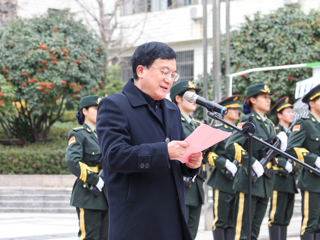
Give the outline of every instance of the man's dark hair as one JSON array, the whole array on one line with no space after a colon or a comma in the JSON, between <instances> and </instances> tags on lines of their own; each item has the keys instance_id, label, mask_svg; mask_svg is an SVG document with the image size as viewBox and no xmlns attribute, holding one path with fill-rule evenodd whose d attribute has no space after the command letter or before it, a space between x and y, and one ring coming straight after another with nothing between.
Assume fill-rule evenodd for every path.
<instances>
[{"instance_id":1,"label":"man's dark hair","mask_svg":"<svg viewBox=\"0 0 320 240\"><path fill-rule=\"evenodd\" d=\"M157 42L150 42L141 45L136 49L131 59L133 74L134 79L138 79L138 77L136 72L137 66L141 65L149 67L148 66L152 65L155 60L159 58L164 60L165 59L176 59L176 54L174 50L166 44L165 43Z\"/></svg>"}]
</instances>

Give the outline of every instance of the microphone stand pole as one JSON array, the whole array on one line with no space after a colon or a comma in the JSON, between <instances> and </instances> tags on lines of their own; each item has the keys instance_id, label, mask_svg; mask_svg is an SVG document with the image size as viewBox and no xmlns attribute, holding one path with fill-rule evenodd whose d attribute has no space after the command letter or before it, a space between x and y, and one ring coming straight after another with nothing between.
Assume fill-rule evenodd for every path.
<instances>
[{"instance_id":1,"label":"microphone stand pole","mask_svg":"<svg viewBox=\"0 0 320 240\"><path fill-rule=\"evenodd\" d=\"M210 112L207 113L208 116L225 124L235 130L239 132L247 138L248 138L248 158L249 156L248 163L248 205L247 236L247 240L251 240L251 212L252 178L251 174L252 170L252 139L273 150L277 153L287 158L292 160L306 168L312 171L319 176L320 176L320 170L309 165L292 156L285 152L284 152L270 144L266 142L255 136L254 136L256 129L255 125L254 124L250 122L246 123L240 128L226 121L218 116L218 113Z\"/></svg>"}]
</instances>

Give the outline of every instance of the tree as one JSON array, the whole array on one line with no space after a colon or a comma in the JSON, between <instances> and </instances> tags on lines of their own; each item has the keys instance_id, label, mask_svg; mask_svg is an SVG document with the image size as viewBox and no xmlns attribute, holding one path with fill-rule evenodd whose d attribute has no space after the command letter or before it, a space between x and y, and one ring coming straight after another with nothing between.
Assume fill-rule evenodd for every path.
<instances>
[{"instance_id":1,"label":"tree","mask_svg":"<svg viewBox=\"0 0 320 240\"><path fill-rule=\"evenodd\" d=\"M0 82L4 97L4 101L11 101L16 113L6 110L10 104L6 104L6 109L0 108L0 123L6 133L7 138L15 137L21 139L24 143L46 141L51 127L63 114L66 109L74 109L79 103L81 96L91 94L104 86L106 73L106 57L101 43L80 21L76 21L67 11L59 13L49 12L41 17L29 19L17 19L4 28L0 30L0 70L7 83Z\"/></svg>"},{"instance_id":2,"label":"tree","mask_svg":"<svg viewBox=\"0 0 320 240\"><path fill-rule=\"evenodd\" d=\"M102 40L107 57L108 62L115 60L118 65L121 61L120 54L133 47L136 42L138 41L142 34L147 20L148 9L149 7L147 2L142 3L142 2L133 4L133 1L123 0L96 0L92 1L82 0L75 0L82 10L80 12L86 20L86 22L91 28ZM122 23L119 19L121 8L133 8L130 10L135 11L137 7L144 15L136 19L132 18L129 27L129 23ZM122 35L122 30L130 30L135 33L133 38L131 36L129 41L124 39Z\"/></svg>"},{"instance_id":3,"label":"tree","mask_svg":"<svg viewBox=\"0 0 320 240\"><path fill-rule=\"evenodd\" d=\"M238 29L231 32L230 56L231 64L231 73L239 72L248 69L260 67L274 66L294 64L314 62L320 61L320 12L315 10L311 11L307 14L303 12L298 4L292 4L278 9L270 14L262 15L258 12L254 15L252 19L248 16L245 17L245 21ZM244 99L246 88L250 85L263 82L270 85L271 89L276 92L271 98L274 104L281 96L289 96L292 103L293 102L296 82L309 78L312 74L312 69L302 68L292 68L294 69L258 72L246 74L233 78L232 90L233 94L240 94ZM225 75L225 54L222 52L222 75ZM226 97L225 89L223 88L222 96ZM225 84L225 76L221 79ZM211 89L213 82L209 81ZM201 117L200 111L196 117ZM201 83L201 77L198 81Z\"/></svg>"},{"instance_id":4,"label":"tree","mask_svg":"<svg viewBox=\"0 0 320 240\"><path fill-rule=\"evenodd\" d=\"M231 53L231 72L236 72L247 69L258 67L274 66L314 62L320 61L320 47L319 43L320 35L320 12L313 10L308 14L303 12L298 4L293 4L277 10L270 14L263 16L258 12L254 16L252 20L248 17L239 30L232 32ZM301 68L295 68L295 69L253 73L234 78L233 87L233 92L244 95L246 87L252 84L262 82L269 84L276 93L274 99L287 95L293 100L296 82L310 77L312 73L311 69Z\"/></svg>"},{"instance_id":5,"label":"tree","mask_svg":"<svg viewBox=\"0 0 320 240\"><path fill-rule=\"evenodd\" d=\"M124 83L121 78L120 75L120 70L121 70L120 66L108 66L108 73L106 78L107 82L107 83L104 88L99 90L96 94L100 96L109 95L121 92L123 87L124 87Z\"/></svg>"}]
</instances>

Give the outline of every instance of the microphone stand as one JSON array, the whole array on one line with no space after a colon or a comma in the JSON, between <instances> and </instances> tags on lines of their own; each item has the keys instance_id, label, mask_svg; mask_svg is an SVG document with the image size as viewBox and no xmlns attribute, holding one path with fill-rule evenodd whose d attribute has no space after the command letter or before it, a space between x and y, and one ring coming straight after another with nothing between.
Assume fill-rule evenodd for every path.
<instances>
[{"instance_id":1,"label":"microphone stand","mask_svg":"<svg viewBox=\"0 0 320 240\"><path fill-rule=\"evenodd\" d=\"M279 154L298 163L304 167L312 171L320 177L320 169L317 169L305 163L283 151L266 142L255 136L256 128L254 124L250 122L246 123L240 128L234 125L219 117L218 113L212 112L207 113L208 116L225 124L235 130L239 132L248 139L248 203L248 209L247 232L247 240L251 240L251 210L252 182L252 178L251 174L252 170L252 139L273 150Z\"/></svg>"}]
</instances>

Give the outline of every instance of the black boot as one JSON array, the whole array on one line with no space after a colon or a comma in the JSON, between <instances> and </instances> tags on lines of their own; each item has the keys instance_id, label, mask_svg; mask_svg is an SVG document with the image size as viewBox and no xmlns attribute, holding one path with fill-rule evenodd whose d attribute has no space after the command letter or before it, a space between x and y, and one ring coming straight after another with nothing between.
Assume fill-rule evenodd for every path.
<instances>
[{"instance_id":1,"label":"black boot","mask_svg":"<svg viewBox=\"0 0 320 240\"><path fill-rule=\"evenodd\" d=\"M281 227L280 234L280 239L282 240L286 240L287 238L287 226L281 226L280 229Z\"/></svg>"},{"instance_id":2,"label":"black boot","mask_svg":"<svg viewBox=\"0 0 320 240\"><path fill-rule=\"evenodd\" d=\"M273 225L269 227L269 239L272 240L283 240L280 237L280 229L281 229L279 225Z\"/></svg>"},{"instance_id":3,"label":"black boot","mask_svg":"<svg viewBox=\"0 0 320 240\"><path fill-rule=\"evenodd\" d=\"M233 228L227 228L225 231L225 240L234 240L235 234L235 229Z\"/></svg>"},{"instance_id":4,"label":"black boot","mask_svg":"<svg viewBox=\"0 0 320 240\"><path fill-rule=\"evenodd\" d=\"M302 240L315 240L315 234L303 234L305 235L301 235L300 238Z\"/></svg>"},{"instance_id":5,"label":"black boot","mask_svg":"<svg viewBox=\"0 0 320 240\"><path fill-rule=\"evenodd\" d=\"M315 240L320 240L320 233L316 233L314 239Z\"/></svg>"},{"instance_id":6,"label":"black boot","mask_svg":"<svg viewBox=\"0 0 320 240\"><path fill-rule=\"evenodd\" d=\"M213 230L213 239L216 240L226 240L225 235L225 230L223 229L217 229Z\"/></svg>"}]
</instances>

